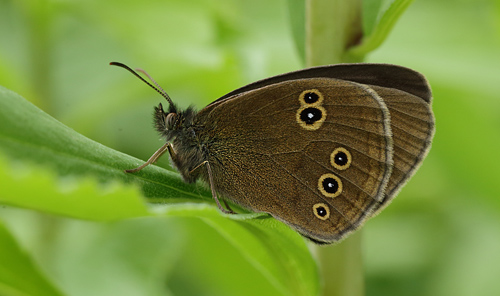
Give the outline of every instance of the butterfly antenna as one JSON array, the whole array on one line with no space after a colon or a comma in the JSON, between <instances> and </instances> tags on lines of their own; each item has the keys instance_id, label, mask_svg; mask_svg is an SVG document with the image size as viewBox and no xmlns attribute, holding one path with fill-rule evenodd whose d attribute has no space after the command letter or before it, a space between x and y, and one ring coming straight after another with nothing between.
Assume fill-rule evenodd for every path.
<instances>
[{"instance_id":1,"label":"butterfly antenna","mask_svg":"<svg viewBox=\"0 0 500 296\"><path fill-rule=\"evenodd\" d=\"M153 83L155 85L153 85L147 81L136 72L132 69L126 65L118 62L111 62L110 65L121 67L127 70L133 74L145 83L155 90L161 95L169 102L170 106L175 108L173 103L170 97L169 96L157 83L147 72L141 69L136 69L136 71L140 72L147 76Z\"/></svg>"}]
</instances>

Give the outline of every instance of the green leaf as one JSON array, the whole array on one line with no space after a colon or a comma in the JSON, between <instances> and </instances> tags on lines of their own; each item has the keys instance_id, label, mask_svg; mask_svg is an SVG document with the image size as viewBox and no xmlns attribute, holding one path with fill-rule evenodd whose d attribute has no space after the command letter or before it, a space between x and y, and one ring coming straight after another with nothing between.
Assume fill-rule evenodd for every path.
<instances>
[{"instance_id":1,"label":"green leaf","mask_svg":"<svg viewBox=\"0 0 500 296\"><path fill-rule=\"evenodd\" d=\"M22 296L35 295L44 296L42 295L53 296L62 295L40 271L30 257L17 243L15 239L1 221L0 222L0 295L9 296Z\"/></svg>"},{"instance_id":2,"label":"green leaf","mask_svg":"<svg viewBox=\"0 0 500 296\"><path fill-rule=\"evenodd\" d=\"M303 238L284 224L264 214L221 215L215 206L206 204L195 204L202 199L212 199L205 189L183 183L176 174L154 166L150 166L138 174L130 175L123 173L124 168L136 166L139 162L130 157L92 141L71 130L32 105L16 94L0 87L0 142L3 152L9 157L29 161L8 163L0 158L0 171L1 203L82 219L105 221L145 216L186 217L201 219L216 229L246 257L248 261L285 295L316 295L319 288L316 266ZM137 189L129 185L133 180L147 197L163 201L164 205L147 206ZM179 200L189 200L194 202L165 205ZM66 175L62 180L52 171ZM40 168L40 165L52 167L53 171ZM204 197L200 198L199 191L203 189ZM25 166L32 161L38 165Z\"/></svg>"},{"instance_id":3,"label":"green leaf","mask_svg":"<svg viewBox=\"0 0 500 296\"><path fill-rule=\"evenodd\" d=\"M386 0L364 0L362 3L362 16L363 32L364 36L370 36L380 20L381 15L383 11L387 10L387 4L391 4Z\"/></svg>"},{"instance_id":4,"label":"green leaf","mask_svg":"<svg viewBox=\"0 0 500 296\"><path fill-rule=\"evenodd\" d=\"M2 190L0 197L1 203L81 219L99 220L105 221L149 215L145 204L141 199L139 191L131 186L124 187L117 183L104 186L97 183L94 179L89 178L83 179L67 178L58 182L54 173L50 171L19 166L12 170L4 159L0 159L0 186Z\"/></svg>"},{"instance_id":5,"label":"green leaf","mask_svg":"<svg viewBox=\"0 0 500 296\"><path fill-rule=\"evenodd\" d=\"M80 187L74 194L80 196L90 195L81 201L81 210L71 209L65 206L53 207L59 203L66 205L70 202L64 202L64 193L57 193L56 189L49 193L41 189L45 188L47 180L30 180L30 186L40 186L39 193L52 201L48 202L28 194L31 190L22 186L13 187L6 181L2 181L14 191L6 191L2 196L3 201L22 206L29 204L38 209L79 218L102 220L107 219L132 217L146 213L143 201L125 198L124 196L133 196L130 190L123 192L115 191L111 182L134 183L140 186L144 195L151 199L160 199L164 202L168 199L183 200L181 199L199 200L203 198L198 191L205 195L205 199L210 200L210 196L204 188L192 186L184 183L177 174L155 166L151 166L137 174L124 174L123 169L136 167L143 162L129 156L99 144L77 133L48 115L18 95L0 86L0 147L10 158L27 160L51 168L59 174L68 177L92 176L103 183L108 183L108 190L105 197L90 193L103 190L97 188L91 189L89 185ZM124 209L122 213L114 217L109 213L102 216L97 209L93 209L96 204L107 202L111 205L119 201ZM26 200L15 195L25 196Z\"/></svg>"},{"instance_id":6,"label":"green leaf","mask_svg":"<svg viewBox=\"0 0 500 296\"><path fill-rule=\"evenodd\" d=\"M192 205L188 208L184 205L172 205L164 208L164 214L169 216L198 217L217 230L242 253L253 266L262 273L285 295L317 295L319 291L317 268L303 239L299 236L286 225L274 219L268 219L266 214L247 214L233 215L230 220L220 215L214 207L199 204Z\"/></svg>"},{"instance_id":7,"label":"green leaf","mask_svg":"<svg viewBox=\"0 0 500 296\"><path fill-rule=\"evenodd\" d=\"M350 49L347 54L352 57L362 57L374 50L382 44L389 34L397 21L404 12L414 0L368 0L363 2L363 38L360 44Z\"/></svg>"}]
</instances>

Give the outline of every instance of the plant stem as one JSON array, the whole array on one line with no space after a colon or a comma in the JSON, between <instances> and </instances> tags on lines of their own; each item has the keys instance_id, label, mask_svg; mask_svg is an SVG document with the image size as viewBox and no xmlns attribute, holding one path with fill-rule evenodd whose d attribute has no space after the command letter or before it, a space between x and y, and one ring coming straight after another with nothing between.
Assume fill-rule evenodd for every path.
<instances>
[{"instance_id":1,"label":"plant stem","mask_svg":"<svg viewBox=\"0 0 500 296\"><path fill-rule=\"evenodd\" d=\"M356 44L360 39L362 31L361 16L361 0L306 0L306 40L305 49L307 66L312 66L350 62L361 62L361 57L351 61L346 53L348 48ZM312 247L317 259L323 282L322 296L357 296L364 295L364 283L361 248L362 235L359 231L339 244L327 246L319 246L315 245Z\"/></svg>"},{"instance_id":2,"label":"plant stem","mask_svg":"<svg viewBox=\"0 0 500 296\"><path fill-rule=\"evenodd\" d=\"M362 240L362 232L358 231L340 243L335 245L321 246L315 245L311 246L318 263L322 280L322 296L359 296L364 295L364 277L361 246Z\"/></svg>"},{"instance_id":3,"label":"plant stem","mask_svg":"<svg viewBox=\"0 0 500 296\"><path fill-rule=\"evenodd\" d=\"M51 92L52 84L51 59L50 61L51 54L50 33L52 19L51 10L51 3L46 0L39 0L35 1L22 1L20 4L28 22L29 36L29 63L31 66L31 75L29 79L34 90L37 95L40 105L45 111L52 114L54 110L53 102L51 100L52 96Z\"/></svg>"},{"instance_id":4,"label":"plant stem","mask_svg":"<svg viewBox=\"0 0 500 296\"><path fill-rule=\"evenodd\" d=\"M358 43L362 35L361 12L361 0L306 0L306 42L305 49L307 66L312 66L350 62L360 62L347 60L348 56L345 54L348 48Z\"/></svg>"}]
</instances>

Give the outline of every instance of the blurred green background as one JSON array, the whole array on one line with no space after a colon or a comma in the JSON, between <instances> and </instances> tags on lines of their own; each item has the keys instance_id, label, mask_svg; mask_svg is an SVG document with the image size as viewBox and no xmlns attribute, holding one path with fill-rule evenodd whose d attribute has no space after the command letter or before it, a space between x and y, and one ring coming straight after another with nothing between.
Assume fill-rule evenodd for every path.
<instances>
[{"instance_id":1,"label":"blurred green background","mask_svg":"<svg viewBox=\"0 0 500 296\"><path fill-rule=\"evenodd\" d=\"M117 61L147 70L180 106L193 104L200 108L220 96L247 83L273 75L302 68L303 62L294 44L287 4L284 0L102 1L16 1L0 0L0 84L18 93L57 119L82 134L105 145L145 160L162 144L152 127L151 110L162 98L123 70L108 66L109 61ZM364 226L363 241L367 295L500 295L500 99L500 0L416 0L404 14L385 43L367 58L368 62L394 63L412 68L425 74L433 88L436 134L432 149L422 167L388 208ZM0 206L0 218L24 248L55 278L55 284L70 295L141 295L148 282L165 275L165 285L173 295L275 295L275 288L212 228L200 221L189 219L165 219L160 226L149 219L103 224L68 219ZM134 238L128 246L116 246L117 237ZM145 261L132 255L139 250L153 254ZM57 232L56 244L44 245L43 240ZM163 295L163 291L149 291L149 295ZM169 167L165 157L157 164Z\"/></svg>"}]
</instances>

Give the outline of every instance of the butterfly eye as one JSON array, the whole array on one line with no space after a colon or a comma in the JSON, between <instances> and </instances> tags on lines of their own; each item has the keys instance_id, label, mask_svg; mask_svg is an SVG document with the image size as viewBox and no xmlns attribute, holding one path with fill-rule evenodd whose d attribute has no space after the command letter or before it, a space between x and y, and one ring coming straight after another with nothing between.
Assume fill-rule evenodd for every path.
<instances>
[{"instance_id":1,"label":"butterfly eye","mask_svg":"<svg viewBox=\"0 0 500 296\"><path fill-rule=\"evenodd\" d=\"M331 154L330 158L331 164L332 166L339 170L344 170L350 167L352 161L352 157L349 151L343 147L339 147L334 150Z\"/></svg>"},{"instance_id":2,"label":"butterfly eye","mask_svg":"<svg viewBox=\"0 0 500 296\"><path fill-rule=\"evenodd\" d=\"M175 113L169 113L165 118L165 120L166 126L168 130L173 130L176 123L177 118L177 114Z\"/></svg>"},{"instance_id":3,"label":"butterfly eye","mask_svg":"<svg viewBox=\"0 0 500 296\"><path fill-rule=\"evenodd\" d=\"M329 197L333 198L336 197L342 193L343 187L340 178L333 174L325 174L320 177L320 178L318 182L318 188L323 195Z\"/></svg>"},{"instance_id":4,"label":"butterfly eye","mask_svg":"<svg viewBox=\"0 0 500 296\"><path fill-rule=\"evenodd\" d=\"M315 89L310 89L312 90L306 90L301 93L299 97L299 102L300 100L301 105L312 105L316 106L321 104L323 100L323 96L319 90Z\"/></svg>"},{"instance_id":5,"label":"butterfly eye","mask_svg":"<svg viewBox=\"0 0 500 296\"><path fill-rule=\"evenodd\" d=\"M328 206L326 204L322 203L318 203L313 206L313 212L316 217L322 220L324 220L328 219L330 215L330 211Z\"/></svg>"},{"instance_id":6,"label":"butterfly eye","mask_svg":"<svg viewBox=\"0 0 500 296\"><path fill-rule=\"evenodd\" d=\"M296 119L299 124L304 128L308 130L317 130L322 124L326 118L326 111L323 107L319 106L310 107L304 106L298 110Z\"/></svg>"}]
</instances>

